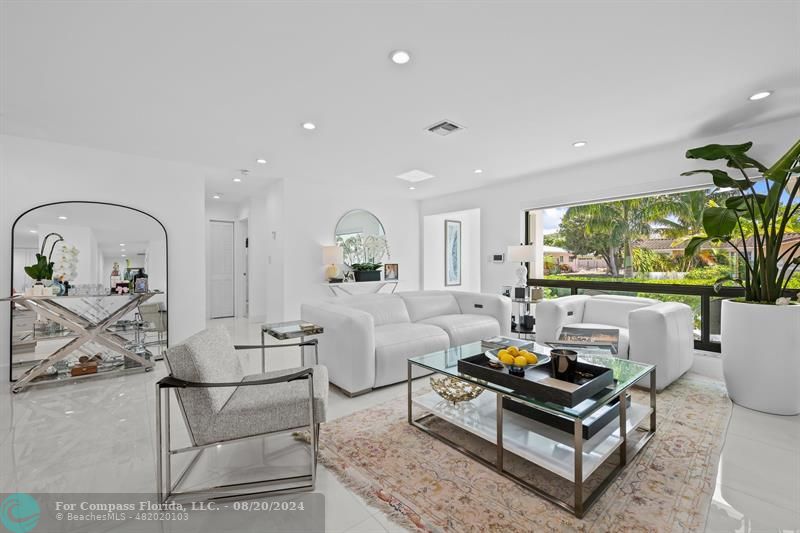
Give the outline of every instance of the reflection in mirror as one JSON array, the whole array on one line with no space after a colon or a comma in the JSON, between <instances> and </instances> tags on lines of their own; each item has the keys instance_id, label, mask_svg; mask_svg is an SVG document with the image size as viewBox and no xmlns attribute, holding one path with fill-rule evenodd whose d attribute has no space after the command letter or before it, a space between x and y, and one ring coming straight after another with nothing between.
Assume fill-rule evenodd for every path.
<instances>
[{"instance_id":1,"label":"reflection in mirror","mask_svg":"<svg viewBox=\"0 0 800 533\"><path fill-rule=\"evenodd\" d=\"M358 209L346 212L339 220L335 229L335 243L343 249L344 263L350 265L361 263L379 263L388 252L384 228L379 219L369 211Z\"/></svg>"},{"instance_id":2,"label":"reflection in mirror","mask_svg":"<svg viewBox=\"0 0 800 533\"><path fill-rule=\"evenodd\" d=\"M87 202L66 202L42 206L23 214L13 226L13 244L11 338L11 380L25 386L121 370L148 370L167 346L167 237L163 226L154 218L142 212L122 206Z\"/></svg>"}]
</instances>

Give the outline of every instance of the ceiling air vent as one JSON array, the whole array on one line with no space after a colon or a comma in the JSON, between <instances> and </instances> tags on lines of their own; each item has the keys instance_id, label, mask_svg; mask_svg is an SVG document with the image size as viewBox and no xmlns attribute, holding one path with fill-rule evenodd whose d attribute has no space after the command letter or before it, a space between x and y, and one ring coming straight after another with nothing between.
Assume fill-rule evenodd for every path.
<instances>
[{"instance_id":1,"label":"ceiling air vent","mask_svg":"<svg viewBox=\"0 0 800 533\"><path fill-rule=\"evenodd\" d=\"M411 183L416 183L430 179L435 177L434 175L418 169L414 169L396 176L398 178L407 181Z\"/></svg>"},{"instance_id":2,"label":"ceiling air vent","mask_svg":"<svg viewBox=\"0 0 800 533\"><path fill-rule=\"evenodd\" d=\"M444 120L446 121L441 121L427 128L427 131L443 136L449 135L464 128L452 122Z\"/></svg>"}]
</instances>

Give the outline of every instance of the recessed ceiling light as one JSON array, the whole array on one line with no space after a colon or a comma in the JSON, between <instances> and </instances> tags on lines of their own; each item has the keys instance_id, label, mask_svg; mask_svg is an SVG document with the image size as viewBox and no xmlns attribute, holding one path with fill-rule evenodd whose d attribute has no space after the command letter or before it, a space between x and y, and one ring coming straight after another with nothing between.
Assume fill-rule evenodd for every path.
<instances>
[{"instance_id":1,"label":"recessed ceiling light","mask_svg":"<svg viewBox=\"0 0 800 533\"><path fill-rule=\"evenodd\" d=\"M66 220L69 218L66 216L59 216L58 219L61 220Z\"/></svg>"},{"instance_id":2,"label":"recessed ceiling light","mask_svg":"<svg viewBox=\"0 0 800 533\"><path fill-rule=\"evenodd\" d=\"M749 97L749 100L754 101L763 99L769 97L772 93L772 91L762 91L754 94Z\"/></svg>"},{"instance_id":3,"label":"recessed ceiling light","mask_svg":"<svg viewBox=\"0 0 800 533\"><path fill-rule=\"evenodd\" d=\"M573 143L573 147L580 148L580 147L584 147L588 144L587 141L577 141Z\"/></svg>"},{"instance_id":4,"label":"recessed ceiling light","mask_svg":"<svg viewBox=\"0 0 800 533\"><path fill-rule=\"evenodd\" d=\"M121 254L121 257L126 257L126 254Z\"/></svg>"},{"instance_id":5,"label":"recessed ceiling light","mask_svg":"<svg viewBox=\"0 0 800 533\"><path fill-rule=\"evenodd\" d=\"M238 183L242 181L242 178L238 177L235 177L231 180L234 182Z\"/></svg>"},{"instance_id":6,"label":"recessed ceiling light","mask_svg":"<svg viewBox=\"0 0 800 533\"><path fill-rule=\"evenodd\" d=\"M223 196L219 193L215 193L212 197L214 199L219 199Z\"/></svg>"},{"instance_id":7,"label":"recessed ceiling light","mask_svg":"<svg viewBox=\"0 0 800 533\"><path fill-rule=\"evenodd\" d=\"M38 233L38 231L33 229L32 229L30 230L29 231L29 232L34 234Z\"/></svg>"},{"instance_id":8,"label":"recessed ceiling light","mask_svg":"<svg viewBox=\"0 0 800 533\"><path fill-rule=\"evenodd\" d=\"M119 246L123 247L127 245L125 243L121 243L120 242Z\"/></svg>"},{"instance_id":9,"label":"recessed ceiling light","mask_svg":"<svg viewBox=\"0 0 800 533\"><path fill-rule=\"evenodd\" d=\"M411 187L410 185L409 190L416 190L416 187L412 186Z\"/></svg>"},{"instance_id":10,"label":"recessed ceiling light","mask_svg":"<svg viewBox=\"0 0 800 533\"><path fill-rule=\"evenodd\" d=\"M396 64L400 64L400 65L408 63L410 60L410 56L409 52L402 50L394 50L390 55L391 60Z\"/></svg>"},{"instance_id":11,"label":"recessed ceiling light","mask_svg":"<svg viewBox=\"0 0 800 533\"><path fill-rule=\"evenodd\" d=\"M474 173L479 174L483 173L483 169L482 169L479 168L474 170Z\"/></svg>"},{"instance_id":12,"label":"recessed ceiling light","mask_svg":"<svg viewBox=\"0 0 800 533\"><path fill-rule=\"evenodd\" d=\"M302 127L307 130L312 130L316 129L316 125L314 123L308 122L306 122L302 124Z\"/></svg>"},{"instance_id":13,"label":"recessed ceiling light","mask_svg":"<svg viewBox=\"0 0 800 533\"><path fill-rule=\"evenodd\" d=\"M255 161L259 164L265 164L268 162L264 159L258 159Z\"/></svg>"}]
</instances>

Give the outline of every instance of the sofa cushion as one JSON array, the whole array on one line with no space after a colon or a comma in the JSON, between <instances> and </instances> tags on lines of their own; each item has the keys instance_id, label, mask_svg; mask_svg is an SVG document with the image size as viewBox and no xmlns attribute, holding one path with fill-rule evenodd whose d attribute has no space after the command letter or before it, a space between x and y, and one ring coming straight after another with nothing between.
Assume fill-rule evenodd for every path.
<instances>
[{"instance_id":1,"label":"sofa cushion","mask_svg":"<svg viewBox=\"0 0 800 533\"><path fill-rule=\"evenodd\" d=\"M424 319L417 323L434 325L445 331L449 337L451 346L456 346L479 341L483 339L496 336L501 334L500 326L498 322L494 317L486 315L468 314L451 314Z\"/></svg>"},{"instance_id":2,"label":"sofa cushion","mask_svg":"<svg viewBox=\"0 0 800 533\"><path fill-rule=\"evenodd\" d=\"M375 327L375 387L382 386L404 380L407 376L407 358L414 357L447 349L449 345L449 338L445 331L433 325L410 323L397 323Z\"/></svg>"},{"instance_id":3,"label":"sofa cushion","mask_svg":"<svg viewBox=\"0 0 800 533\"><path fill-rule=\"evenodd\" d=\"M360 310L368 313L373 316L375 326L395 323L410 322L410 318L404 301L399 296L384 294L380 295L376 294L362 295L339 297L331 300L330 303Z\"/></svg>"},{"instance_id":4,"label":"sofa cushion","mask_svg":"<svg viewBox=\"0 0 800 533\"><path fill-rule=\"evenodd\" d=\"M619 340L617 357L628 359L629 357L629 329L617 326L607 324L589 323L583 322L585 323L574 323L564 325L570 328L612 329L619 331ZM559 330L559 336L560 334L560 328Z\"/></svg>"},{"instance_id":5,"label":"sofa cushion","mask_svg":"<svg viewBox=\"0 0 800 533\"><path fill-rule=\"evenodd\" d=\"M428 318L445 315L459 314L461 309L456 299L451 293L443 291L417 291L400 293L398 296L402 298L406 305L411 322L418 322Z\"/></svg>"},{"instance_id":6,"label":"sofa cushion","mask_svg":"<svg viewBox=\"0 0 800 533\"><path fill-rule=\"evenodd\" d=\"M608 295L598 295L586 300L582 321L586 323L598 323L615 326L627 329L629 326L628 315L631 311L659 303L655 300L647 298Z\"/></svg>"},{"instance_id":7,"label":"sofa cushion","mask_svg":"<svg viewBox=\"0 0 800 533\"><path fill-rule=\"evenodd\" d=\"M295 381L266 385L244 386L236 388L228 401L220 413L210 417L205 427L193 428L198 445L300 427L309 425L308 381L304 379ZM319 423L326 422L328 398L328 376L326 367L315 364L313 373L315 421ZM244 381L253 381L286 375L300 370L299 367L246 376Z\"/></svg>"},{"instance_id":8,"label":"sofa cushion","mask_svg":"<svg viewBox=\"0 0 800 533\"><path fill-rule=\"evenodd\" d=\"M190 337L183 342L168 349L165 356L171 375L179 379L195 382L237 382L242 380L245 375L228 331L223 326L216 326L200 332ZM177 389L185 404L190 404L200 412L218 412L228 400L234 390L230 388L201 388L199 389Z\"/></svg>"}]
</instances>

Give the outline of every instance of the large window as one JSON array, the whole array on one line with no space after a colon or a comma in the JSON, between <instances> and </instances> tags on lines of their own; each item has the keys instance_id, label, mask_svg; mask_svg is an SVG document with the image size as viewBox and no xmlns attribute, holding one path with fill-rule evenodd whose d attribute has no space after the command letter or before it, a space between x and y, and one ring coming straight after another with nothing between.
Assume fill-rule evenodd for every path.
<instances>
[{"instance_id":1,"label":"large window","mask_svg":"<svg viewBox=\"0 0 800 533\"><path fill-rule=\"evenodd\" d=\"M719 328L719 299L710 287L722 276L738 277L742 259L733 247L726 244L706 244L696 254L688 256L683 251L692 237L703 233L702 215L706 206L722 203L733 193L714 189L699 189L681 192L653 195L587 204L555 207L528 211L527 224L528 243L537 245L537 258L528 270L532 283L545 285L549 296L561 295L566 287L573 293L612 293L644 296L666 301L678 301L690 305L695 311L696 338L706 344L718 342ZM789 224L784 246L787 250L800 239L800 213ZM800 290L800 274L795 274L788 287Z\"/></svg>"},{"instance_id":2,"label":"large window","mask_svg":"<svg viewBox=\"0 0 800 533\"><path fill-rule=\"evenodd\" d=\"M539 210L529 212L529 224L542 226L543 244L542 270L536 273L546 277L585 278L614 278L620 281L654 281L669 280L676 283L699 284L710 284L723 275L733 273L737 269L735 249L727 245L707 245L695 256L687 257L683 250L691 237L702 233L702 214L705 206L723 201L729 193L702 189L690 191Z\"/></svg>"}]
</instances>

